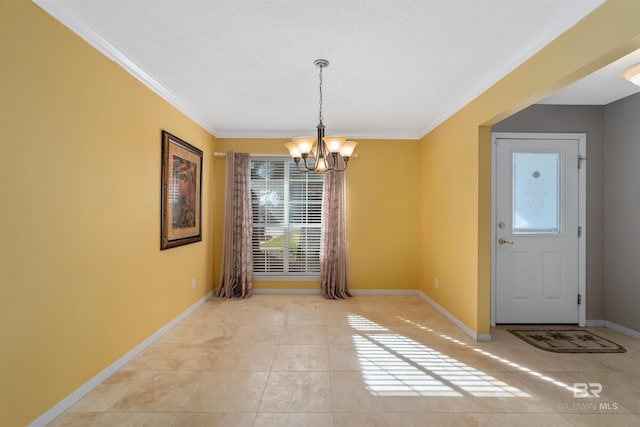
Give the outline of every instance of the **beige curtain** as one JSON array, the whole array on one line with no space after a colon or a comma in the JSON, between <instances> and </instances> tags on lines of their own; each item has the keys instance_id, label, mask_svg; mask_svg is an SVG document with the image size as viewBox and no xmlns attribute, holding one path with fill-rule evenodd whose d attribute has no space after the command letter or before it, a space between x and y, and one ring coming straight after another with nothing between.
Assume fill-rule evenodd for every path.
<instances>
[{"instance_id":1,"label":"beige curtain","mask_svg":"<svg viewBox=\"0 0 640 427\"><path fill-rule=\"evenodd\" d=\"M346 227L346 195L345 172L336 172L330 171L325 174L324 183L322 222L321 271L321 289L323 297L331 299L338 299L350 297L347 282L347 250Z\"/></svg>"},{"instance_id":2,"label":"beige curtain","mask_svg":"<svg viewBox=\"0 0 640 427\"><path fill-rule=\"evenodd\" d=\"M230 298L242 298L249 297L252 291L253 271L253 264L252 241L253 225L250 186L250 159L248 153L235 153L228 150L226 158L226 178L224 223L222 268L219 287L216 292L216 296Z\"/></svg>"}]
</instances>

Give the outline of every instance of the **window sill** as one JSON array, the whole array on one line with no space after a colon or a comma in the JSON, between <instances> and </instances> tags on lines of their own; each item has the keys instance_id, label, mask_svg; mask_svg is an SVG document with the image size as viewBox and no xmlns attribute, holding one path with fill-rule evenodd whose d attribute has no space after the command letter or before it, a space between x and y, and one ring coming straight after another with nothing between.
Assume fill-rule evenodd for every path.
<instances>
[{"instance_id":1,"label":"window sill","mask_svg":"<svg viewBox=\"0 0 640 427\"><path fill-rule=\"evenodd\" d=\"M305 276L283 275L261 275L255 274L253 278L257 281L319 281L321 276Z\"/></svg>"}]
</instances>

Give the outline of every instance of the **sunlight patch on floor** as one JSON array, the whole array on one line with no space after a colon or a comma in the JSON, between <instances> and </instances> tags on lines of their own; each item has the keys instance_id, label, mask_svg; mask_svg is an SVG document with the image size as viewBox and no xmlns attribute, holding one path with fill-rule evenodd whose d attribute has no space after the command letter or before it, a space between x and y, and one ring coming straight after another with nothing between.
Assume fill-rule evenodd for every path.
<instances>
[{"instance_id":1,"label":"sunlight patch on floor","mask_svg":"<svg viewBox=\"0 0 640 427\"><path fill-rule=\"evenodd\" d=\"M461 341L444 334L439 334L439 336L447 340L462 346L468 347L485 356L491 358L520 371L527 373L540 379L553 384L557 386L573 393L573 387L568 385L548 376L509 360L479 348L473 347ZM420 329L436 333L432 329L416 323L407 319L401 319L405 322Z\"/></svg>"},{"instance_id":2,"label":"sunlight patch on floor","mask_svg":"<svg viewBox=\"0 0 640 427\"><path fill-rule=\"evenodd\" d=\"M362 377L369 392L376 396L422 396L457 397L468 395L479 397L529 397L528 394L468 365L404 336L392 332L378 324L358 315L349 315L349 323L358 333L352 336L358 356Z\"/></svg>"}]
</instances>

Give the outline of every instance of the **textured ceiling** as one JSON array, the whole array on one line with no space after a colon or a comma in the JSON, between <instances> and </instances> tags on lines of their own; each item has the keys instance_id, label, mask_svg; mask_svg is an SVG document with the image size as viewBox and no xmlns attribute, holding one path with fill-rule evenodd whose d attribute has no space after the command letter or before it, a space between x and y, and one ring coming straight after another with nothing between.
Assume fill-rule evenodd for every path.
<instances>
[{"instance_id":1,"label":"textured ceiling","mask_svg":"<svg viewBox=\"0 0 640 427\"><path fill-rule=\"evenodd\" d=\"M328 134L342 134L354 138L419 138L459 109L598 6L603 0L442 0L420 1L387 0L309 1L238 0L234 1L192 0L34 0L40 6L138 78L201 125L219 137L290 137L302 134L313 134L318 112L318 71L312 63L316 58L327 58L331 63L324 73L324 119Z\"/></svg>"}]
</instances>

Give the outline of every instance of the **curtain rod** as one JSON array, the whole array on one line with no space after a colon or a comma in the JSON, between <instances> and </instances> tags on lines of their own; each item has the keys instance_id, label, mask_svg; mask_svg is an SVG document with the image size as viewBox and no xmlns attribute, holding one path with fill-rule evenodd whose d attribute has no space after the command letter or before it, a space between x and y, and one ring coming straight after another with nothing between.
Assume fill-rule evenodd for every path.
<instances>
[{"instance_id":1,"label":"curtain rod","mask_svg":"<svg viewBox=\"0 0 640 427\"><path fill-rule=\"evenodd\" d=\"M274 154L250 153L251 158L252 157L290 157L288 153L285 152ZM216 157L226 157L226 152L215 152L212 154ZM356 153L351 156L351 158L357 158L358 154Z\"/></svg>"},{"instance_id":2,"label":"curtain rod","mask_svg":"<svg viewBox=\"0 0 640 427\"><path fill-rule=\"evenodd\" d=\"M256 153L258 154L250 153L251 158L252 157L282 157L286 156L289 157L289 155L286 151L281 153L275 154L268 154ZM214 152L214 156L217 157L226 157L227 152Z\"/></svg>"}]
</instances>

